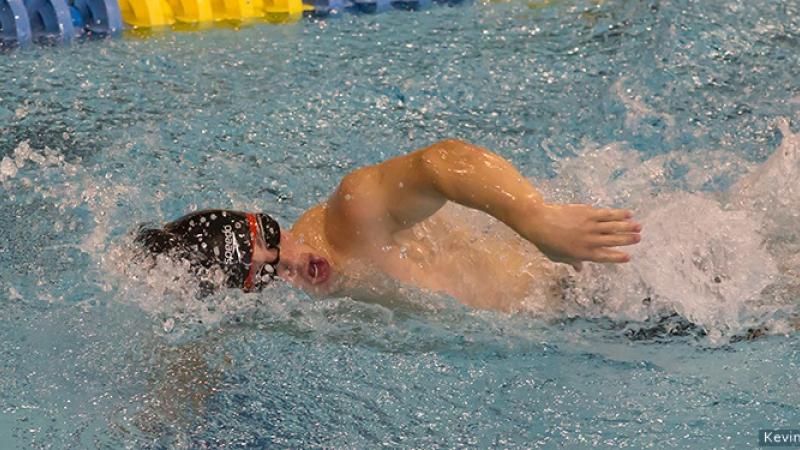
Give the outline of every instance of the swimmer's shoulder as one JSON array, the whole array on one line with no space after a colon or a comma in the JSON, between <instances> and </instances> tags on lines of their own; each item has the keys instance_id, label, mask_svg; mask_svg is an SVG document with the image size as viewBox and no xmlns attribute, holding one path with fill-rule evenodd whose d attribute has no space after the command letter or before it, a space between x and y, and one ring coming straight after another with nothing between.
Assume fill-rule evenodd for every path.
<instances>
[{"instance_id":1,"label":"swimmer's shoulder","mask_svg":"<svg viewBox=\"0 0 800 450\"><path fill-rule=\"evenodd\" d=\"M331 242L340 247L348 247L358 243L368 241L375 242L386 238L386 230L395 225L387 222L393 220L387 213L384 193L380 185L380 171L374 166L365 166L346 175L324 205L325 227L326 234Z\"/></svg>"}]
</instances>

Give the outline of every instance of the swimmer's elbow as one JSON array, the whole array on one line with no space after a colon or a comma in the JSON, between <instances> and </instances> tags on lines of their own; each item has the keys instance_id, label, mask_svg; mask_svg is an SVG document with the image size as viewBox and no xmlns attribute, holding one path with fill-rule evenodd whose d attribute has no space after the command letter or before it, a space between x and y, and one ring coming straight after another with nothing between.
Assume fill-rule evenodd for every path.
<instances>
[{"instance_id":1,"label":"swimmer's elbow","mask_svg":"<svg viewBox=\"0 0 800 450\"><path fill-rule=\"evenodd\" d=\"M466 173L479 166L480 161L493 154L485 149L458 139L448 139L438 142L424 149L419 156L422 169L439 188L443 178L449 177L454 173Z\"/></svg>"}]
</instances>

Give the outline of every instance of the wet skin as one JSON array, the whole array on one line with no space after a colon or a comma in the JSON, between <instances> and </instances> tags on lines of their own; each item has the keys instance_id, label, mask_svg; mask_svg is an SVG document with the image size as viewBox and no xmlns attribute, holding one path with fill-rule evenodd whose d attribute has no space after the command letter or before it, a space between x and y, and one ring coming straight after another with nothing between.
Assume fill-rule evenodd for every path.
<instances>
[{"instance_id":1,"label":"wet skin","mask_svg":"<svg viewBox=\"0 0 800 450\"><path fill-rule=\"evenodd\" d=\"M316 296L351 295L368 290L376 277L362 276L363 271L382 275L408 285L447 293L468 304L485 308L506 309L498 304L476 301L476 296L458 285L464 274L453 275L451 268L459 262L452 259L444 264L424 264L420 261L431 261L435 248L414 241L401 243L400 237L415 225L430 219L449 201L482 211L500 220L552 261L567 264L579 271L583 261L622 263L629 261L629 255L617 248L640 242L641 225L632 220L632 214L629 210L595 208L587 205L546 203L534 186L503 158L485 149L458 140L446 140L403 156L357 170L345 176L329 200L306 211L289 231L282 228L278 276ZM256 251L253 261L270 262L275 260L278 251L263 248ZM406 257L409 246L420 249L417 259ZM487 284L503 281L488 278ZM474 276L487 276L477 271Z\"/></svg>"}]
</instances>

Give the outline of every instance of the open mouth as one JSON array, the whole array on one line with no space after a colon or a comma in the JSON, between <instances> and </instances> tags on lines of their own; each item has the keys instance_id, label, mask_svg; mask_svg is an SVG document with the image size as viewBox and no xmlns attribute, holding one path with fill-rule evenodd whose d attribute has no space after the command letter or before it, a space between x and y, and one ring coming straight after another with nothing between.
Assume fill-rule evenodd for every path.
<instances>
[{"instance_id":1,"label":"open mouth","mask_svg":"<svg viewBox=\"0 0 800 450\"><path fill-rule=\"evenodd\" d=\"M325 282L330 277L330 265L324 258L312 256L309 260L308 269L308 275L311 279L312 284L317 284Z\"/></svg>"}]
</instances>

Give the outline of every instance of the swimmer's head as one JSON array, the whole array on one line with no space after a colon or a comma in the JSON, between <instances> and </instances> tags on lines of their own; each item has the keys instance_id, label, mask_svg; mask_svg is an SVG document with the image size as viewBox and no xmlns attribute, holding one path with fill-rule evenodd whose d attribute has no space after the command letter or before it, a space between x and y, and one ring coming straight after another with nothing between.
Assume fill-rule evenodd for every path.
<instances>
[{"instance_id":1,"label":"swimmer's head","mask_svg":"<svg viewBox=\"0 0 800 450\"><path fill-rule=\"evenodd\" d=\"M189 261L196 272L219 268L225 275L225 286L241 288L247 291L261 289L277 275L280 258L280 245L281 241L280 228L277 222L267 214L255 214L236 211L216 210L206 210L190 214L168 224L162 229L140 229L136 241L152 253L159 254L166 254Z\"/></svg>"},{"instance_id":2,"label":"swimmer's head","mask_svg":"<svg viewBox=\"0 0 800 450\"><path fill-rule=\"evenodd\" d=\"M281 230L278 223L270 215L221 210L206 210L187 215L166 225L163 229L140 229L136 241L152 254L165 254L171 257L188 260L196 274L201 275L208 269L221 269L225 276L225 287L242 288L247 291L260 290L277 276L312 294L319 295L329 295L336 290L339 278L326 258L289 230Z\"/></svg>"}]
</instances>

